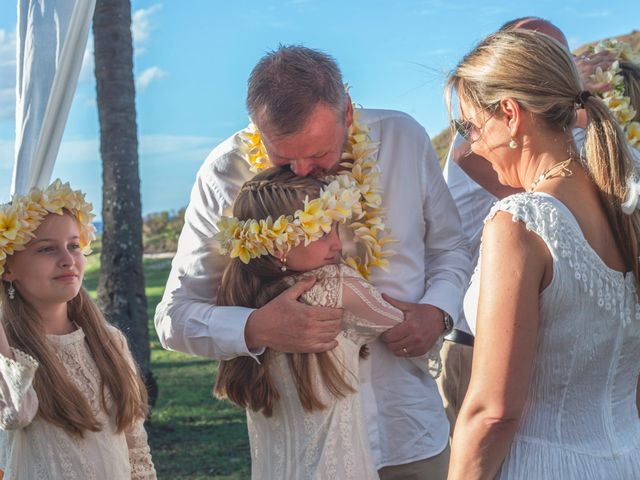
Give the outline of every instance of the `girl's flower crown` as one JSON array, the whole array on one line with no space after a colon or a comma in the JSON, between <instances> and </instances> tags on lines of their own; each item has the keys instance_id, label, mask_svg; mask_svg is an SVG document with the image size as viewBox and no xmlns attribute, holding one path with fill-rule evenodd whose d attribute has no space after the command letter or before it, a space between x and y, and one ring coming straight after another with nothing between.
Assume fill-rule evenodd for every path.
<instances>
[{"instance_id":1,"label":"girl's flower crown","mask_svg":"<svg viewBox=\"0 0 640 480\"><path fill-rule=\"evenodd\" d=\"M263 255L284 256L292 248L303 242L305 246L321 237L330 231L334 221L343 223L348 220L361 218L364 214L360 201L361 190L348 175L341 175L322 189L319 197L310 201L308 195L304 201L304 208L295 212L293 216L280 215L275 221L270 217L261 220L251 219L241 221L234 217L224 217L216 224L219 231L215 237L222 254L237 257L246 265L252 259Z\"/></svg>"},{"instance_id":2,"label":"girl's flower crown","mask_svg":"<svg viewBox=\"0 0 640 480\"><path fill-rule=\"evenodd\" d=\"M10 202L0 206L0 275L4 274L4 267L7 256L24 249L30 240L35 237L33 233L38 227L46 216L51 213L59 215L63 215L63 209L67 210L76 218L79 228L80 246L84 254L90 253L90 243L95 237L95 228L92 222L94 217L91 203L86 202L84 195L80 190L72 190L68 183L63 183L58 179L45 189L34 187L27 194L14 196Z\"/></svg>"},{"instance_id":3,"label":"girl's flower crown","mask_svg":"<svg viewBox=\"0 0 640 480\"><path fill-rule=\"evenodd\" d=\"M625 134L627 142L631 147L640 148L640 122L633 121L637 113L631 102L630 96L625 95L624 77L621 75L620 60L635 63L640 63L640 55L632 49L630 44L614 39L599 42L593 49L595 54L605 50L614 54L615 60L608 69L604 71L599 67L591 78L595 83L611 83L611 88L606 91L597 93L613 114Z\"/></svg>"}]
</instances>

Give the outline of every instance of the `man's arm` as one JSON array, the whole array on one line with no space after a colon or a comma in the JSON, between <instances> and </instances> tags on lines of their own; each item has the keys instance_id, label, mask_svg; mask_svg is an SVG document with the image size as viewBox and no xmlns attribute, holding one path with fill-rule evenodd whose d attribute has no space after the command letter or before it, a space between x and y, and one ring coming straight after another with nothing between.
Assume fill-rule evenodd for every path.
<instances>
[{"instance_id":1,"label":"man's arm","mask_svg":"<svg viewBox=\"0 0 640 480\"><path fill-rule=\"evenodd\" d=\"M155 325L161 344L166 348L209 358L228 359L241 355L258 355L265 346L288 352L311 351L322 351L333 347L340 325L340 309L318 309L301 304L295 299L313 284L308 282L291 289L287 295L281 295L260 309L215 305L216 295L228 258L218 254L212 239L217 231L215 226L222 215L231 213L229 207L247 176L242 158L227 152L221 163L227 166L223 178L214 172L212 158L208 159L198 174L185 215L185 224L181 233L176 254L163 297L156 310ZM217 154L215 149L211 154L214 158Z\"/></svg>"}]
</instances>

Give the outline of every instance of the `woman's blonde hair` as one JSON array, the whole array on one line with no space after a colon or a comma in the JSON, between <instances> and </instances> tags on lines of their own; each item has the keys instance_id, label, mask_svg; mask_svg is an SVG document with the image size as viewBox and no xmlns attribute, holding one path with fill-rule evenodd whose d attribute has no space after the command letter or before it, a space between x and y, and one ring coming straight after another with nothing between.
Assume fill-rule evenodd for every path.
<instances>
[{"instance_id":1,"label":"woman's blonde hair","mask_svg":"<svg viewBox=\"0 0 640 480\"><path fill-rule=\"evenodd\" d=\"M305 196L317 198L324 183L312 177L298 177L287 168L275 167L260 173L244 184L234 204L233 214L238 220L276 218L282 215L293 215L296 210L302 208ZM298 273L289 269L282 272L280 260L268 255L256 258L245 264L237 258L231 259L224 272L215 304L259 308L289 287L284 278ZM218 398L227 399L240 406L271 416L275 403L279 398L279 393L271 376L271 363L274 353L268 347L260 358L260 365L251 357L240 357L220 362L214 393ZM286 354L289 367L303 408L307 411L326 408L314 388L314 376L318 374L332 395L339 398L355 391L345 379L343 371L337 364L337 360L331 352L305 354Z\"/></svg>"},{"instance_id":2,"label":"woman's blonde hair","mask_svg":"<svg viewBox=\"0 0 640 480\"><path fill-rule=\"evenodd\" d=\"M45 420L75 435L82 436L85 431L100 431L103 427L93 413L88 401L69 376L46 337L44 321L33 306L16 291L13 299L9 299L7 292L7 282L3 282L5 288L0 288L0 318L10 345L32 356L39 364L33 383L39 402L38 415ZM99 371L101 380L101 402L105 411L115 415L116 430L121 432L133 424L136 419L147 417L147 391L135 366L127 360L126 346L114 335L105 319L84 288L81 288L77 296L67 302L69 319L83 329L87 345ZM110 397L111 407L107 403L107 393Z\"/></svg>"},{"instance_id":3,"label":"woman's blonde hair","mask_svg":"<svg viewBox=\"0 0 640 480\"><path fill-rule=\"evenodd\" d=\"M512 98L525 110L535 115L550 131L569 132L575 120L577 106L583 106L588 116L588 122L585 129L584 164L597 188L609 223L625 260L626 268L634 273L636 282L640 282L640 269L638 260L640 231L640 218L637 212L632 215L624 214L621 207L627 192L626 180L633 170L633 158L621 129L605 104L595 96L583 93L581 81L576 65L568 52L559 42L542 33L519 29L492 34L480 42L458 65L450 75L447 83L446 96L450 112L452 91L456 92L459 100L482 109L495 107L503 99Z\"/></svg>"}]
</instances>

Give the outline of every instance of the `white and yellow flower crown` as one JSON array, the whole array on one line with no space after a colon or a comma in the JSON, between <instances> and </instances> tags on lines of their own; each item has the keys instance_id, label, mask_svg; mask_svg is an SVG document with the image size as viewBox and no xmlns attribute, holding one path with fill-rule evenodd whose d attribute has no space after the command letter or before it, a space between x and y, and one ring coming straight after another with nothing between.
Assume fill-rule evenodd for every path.
<instances>
[{"instance_id":1,"label":"white and yellow flower crown","mask_svg":"<svg viewBox=\"0 0 640 480\"><path fill-rule=\"evenodd\" d=\"M348 138L341 158L340 169L337 174L322 178L328 182L338 182L337 187L331 185L322 191L324 195L340 187L353 193L346 195L350 200L352 194L357 197L361 213L351 216L349 226L353 233L355 243L364 247L364 254L360 256L342 258L345 263L359 272L364 278L368 278L372 267L378 267L388 271L389 267L388 258L396 253L386 246L394 240L385 224L385 217L382 207L381 187L379 179L380 175L377 163L378 144L370 139L368 126L359 122L360 110L354 105L354 117L348 132ZM243 145L243 153L251 171L258 172L272 166L258 130L254 124L250 124L248 128L240 134ZM231 244L222 234L221 239L227 242L223 250L238 256L244 247L248 247L251 252L268 252L267 246L271 240L247 240ZM332 205L324 206L310 202L304 205L314 209L315 218L323 218L324 228L329 228L331 223L328 219L333 217ZM221 227L221 234L224 229L239 228L232 219L226 219ZM257 225L249 228L243 223L241 228L255 232L260 226L260 221L256 220ZM242 237L237 230L233 230L237 241ZM299 243L291 239L288 248ZM281 223L274 230L280 235ZM308 236L302 235L306 242L310 241ZM265 242L263 249L256 245ZM347 221L338 215L341 221ZM358 207L352 206L353 211ZM319 238L320 234L313 239Z\"/></svg>"},{"instance_id":2,"label":"white and yellow flower crown","mask_svg":"<svg viewBox=\"0 0 640 480\"><path fill-rule=\"evenodd\" d=\"M624 79L621 74L620 61L625 61L635 63L640 63L640 55L632 49L628 43L612 39L599 42L593 49L594 53L605 51L611 52L616 59L605 72L599 66L591 79L596 83L611 83L611 88L606 91L597 93L611 111L624 132L629 145L636 148L640 148L640 122L634 120L637 112L631 104L631 98L625 95Z\"/></svg>"},{"instance_id":3,"label":"white and yellow flower crown","mask_svg":"<svg viewBox=\"0 0 640 480\"><path fill-rule=\"evenodd\" d=\"M95 228L92 222L94 217L91 203L86 202L84 195L80 190L72 190L68 183L63 183L58 179L45 189L34 187L27 194L14 196L10 202L0 206L0 275L4 274L4 267L7 256L24 249L30 240L35 237L33 233L38 227L46 215L52 213L62 215L64 208L75 217L79 225L80 246L85 254L90 253L90 243L95 237Z\"/></svg>"},{"instance_id":4,"label":"white and yellow flower crown","mask_svg":"<svg viewBox=\"0 0 640 480\"><path fill-rule=\"evenodd\" d=\"M360 191L351 179L343 175L322 189L319 197L311 201L307 195L304 201L304 208L288 216L282 215L274 221L271 217L259 220L253 219L242 221L234 217L223 217L217 224L219 231L215 238L222 253L233 258L238 257L245 265L252 259L263 255L284 256L292 248L302 243L306 245L320 238L331 230L333 222L344 222L350 219L362 217L363 213L360 202Z\"/></svg>"}]
</instances>

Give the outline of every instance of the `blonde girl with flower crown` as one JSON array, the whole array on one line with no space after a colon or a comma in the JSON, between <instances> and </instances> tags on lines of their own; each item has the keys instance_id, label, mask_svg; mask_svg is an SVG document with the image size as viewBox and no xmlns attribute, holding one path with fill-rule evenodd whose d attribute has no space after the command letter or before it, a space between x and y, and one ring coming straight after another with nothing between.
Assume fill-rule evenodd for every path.
<instances>
[{"instance_id":1,"label":"blonde girl with flower crown","mask_svg":"<svg viewBox=\"0 0 640 480\"><path fill-rule=\"evenodd\" d=\"M82 286L86 252L93 235L91 207L80 192L71 190L69 186L56 181L45 190L33 189L28 195L15 197L11 203L0 207L0 273L2 280L0 291L0 466L5 473L5 479L156 479L143 423L147 412L146 390L122 333L107 322Z\"/></svg>"},{"instance_id":2,"label":"blonde girl with flower crown","mask_svg":"<svg viewBox=\"0 0 640 480\"><path fill-rule=\"evenodd\" d=\"M257 175L243 186L234 204L234 218L220 221L218 240L232 257L224 272L217 298L219 305L259 308L286 290L302 277L314 276L317 283L300 298L306 304L343 309L342 332L337 339L338 345L333 351L311 354L287 353L266 349L259 357L260 363L247 356L220 362L215 389L215 395L246 408L251 451L253 479L318 479L333 478L358 480L379 478L370 454L359 391L370 387L368 383L359 383L359 354L364 344L403 320L403 313L384 301L378 292L353 269L338 263L341 246L336 218L347 220L344 214L349 208L351 195L348 186L326 185L314 177L297 177L287 168L272 168ZM439 345L426 356L413 359L416 368L431 372L439 368Z\"/></svg>"}]
</instances>

